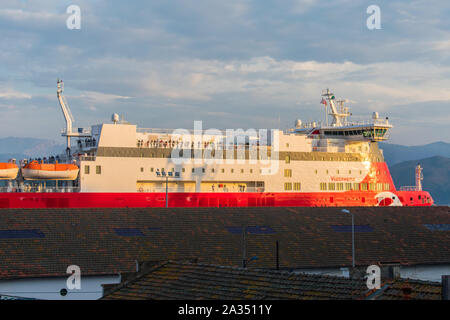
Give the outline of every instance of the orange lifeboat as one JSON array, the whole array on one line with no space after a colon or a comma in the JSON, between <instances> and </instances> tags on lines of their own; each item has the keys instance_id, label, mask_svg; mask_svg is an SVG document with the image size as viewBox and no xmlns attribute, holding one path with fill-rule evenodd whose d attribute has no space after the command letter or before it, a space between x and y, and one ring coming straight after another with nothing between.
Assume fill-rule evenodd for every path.
<instances>
[{"instance_id":1,"label":"orange lifeboat","mask_svg":"<svg viewBox=\"0 0 450 320\"><path fill-rule=\"evenodd\" d=\"M11 180L16 178L19 169L17 165L13 163L0 163L0 179L3 180Z\"/></svg>"},{"instance_id":2,"label":"orange lifeboat","mask_svg":"<svg viewBox=\"0 0 450 320\"><path fill-rule=\"evenodd\" d=\"M22 174L25 180L74 180L78 177L79 169L75 164L57 164L59 163L52 164L48 164L40 163L37 161L33 161L29 163L22 168Z\"/></svg>"}]
</instances>

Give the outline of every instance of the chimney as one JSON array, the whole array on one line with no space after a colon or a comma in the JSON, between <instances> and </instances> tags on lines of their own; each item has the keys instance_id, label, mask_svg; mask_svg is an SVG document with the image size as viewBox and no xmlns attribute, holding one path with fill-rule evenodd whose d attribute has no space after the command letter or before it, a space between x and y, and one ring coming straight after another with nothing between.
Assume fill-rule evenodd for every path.
<instances>
[{"instance_id":1,"label":"chimney","mask_svg":"<svg viewBox=\"0 0 450 320\"><path fill-rule=\"evenodd\" d=\"M405 282L402 286L401 291L402 289L403 299L406 300L410 300L411 298L412 291L412 287L410 286L408 282Z\"/></svg>"},{"instance_id":2,"label":"chimney","mask_svg":"<svg viewBox=\"0 0 450 320\"><path fill-rule=\"evenodd\" d=\"M450 300L450 275L442 275L442 300Z\"/></svg>"}]
</instances>

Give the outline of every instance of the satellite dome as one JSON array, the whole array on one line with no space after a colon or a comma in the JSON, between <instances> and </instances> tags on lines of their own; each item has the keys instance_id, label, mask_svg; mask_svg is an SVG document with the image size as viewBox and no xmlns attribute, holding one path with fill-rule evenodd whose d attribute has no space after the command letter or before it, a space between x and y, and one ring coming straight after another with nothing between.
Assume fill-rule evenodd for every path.
<instances>
[{"instance_id":1,"label":"satellite dome","mask_svg":"<svg viewBox=\"0 0 450 320\"><path fill-rule=\"evenodd\" d=\"M116 113L115 112L112 116L112 121L115 125L116 124L119 122L119 115Z\"/></svg>"}]
</instances>

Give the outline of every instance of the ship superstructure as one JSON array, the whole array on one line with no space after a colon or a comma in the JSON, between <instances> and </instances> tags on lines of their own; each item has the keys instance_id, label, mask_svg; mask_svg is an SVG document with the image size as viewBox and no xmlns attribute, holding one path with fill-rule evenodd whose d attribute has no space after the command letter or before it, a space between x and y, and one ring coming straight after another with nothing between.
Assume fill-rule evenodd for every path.
<instances>
[{"instance_id":1,"label":"ship superstructure","mask_svg":"<svg viewBox=\"0 0 450 320\"><path fill-rule=\"evenodd\" d=\"M322 104L330 110L329 117L322 123L302 123L299 119L292 130L204 130L199 122L194 123L194 130L144 129L119 119L117 114L113 115L112 122L94 125L90 129L80 128L73 133L72 124L73 118L63 95L63 82L58 80L58 98L66 120L66 129L62 132L67 139L67 149L64 155L59 156L60 161L79 167L79 174L69 183L64 183L67 191L64 195L53 193L53 204L57 206L130 206L144 207L153 206L218 206L321 206L430 205L434 202L426 191L417 190L397 191L377 142L387 139L392 126L387 118L381 119L375 111L371 120L363 122L349 122L350 111L343 100L337 100L332 92L327 89L322 94ZM76 144L71 144L70 137L76 138Z\"/></svg>"}]
</instances>

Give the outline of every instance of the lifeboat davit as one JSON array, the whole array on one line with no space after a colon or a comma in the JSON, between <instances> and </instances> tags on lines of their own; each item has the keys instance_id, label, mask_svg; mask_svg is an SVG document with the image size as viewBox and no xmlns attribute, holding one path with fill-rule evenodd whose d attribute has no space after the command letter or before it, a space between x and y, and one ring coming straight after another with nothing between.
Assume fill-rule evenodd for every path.
<instances>
[{"instance_id":1,"label":"lifeboat davit","mask_svg":"<svg viewBox=\"0 0 450 320\"><path fill-rule=\"evenodd\" d=\"M22 175L25 180L74 180L78 177L79 169L75 164L57 164L59 163L51 164L40 163L37 161L33 161L29 163L22 168Z\"/></svg>"},{"instance_id":2,"label":"lifeboat davit","mask_svg":"<svg viewBox=\"0 0 450 320\"><path fill-rule=\"evenodd\" d=\"M19 168L18 167L16 164L12 163L0 163L0 179L3 180L11 180L16 178L18 173Z\"/></svg>"}]
</instances>

